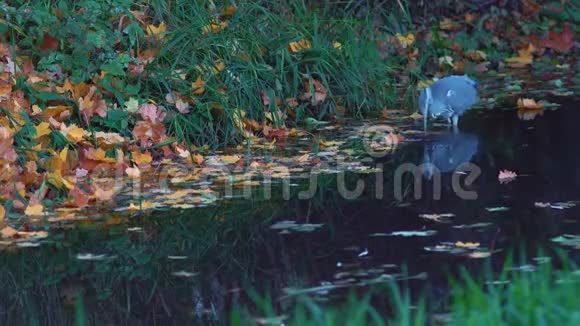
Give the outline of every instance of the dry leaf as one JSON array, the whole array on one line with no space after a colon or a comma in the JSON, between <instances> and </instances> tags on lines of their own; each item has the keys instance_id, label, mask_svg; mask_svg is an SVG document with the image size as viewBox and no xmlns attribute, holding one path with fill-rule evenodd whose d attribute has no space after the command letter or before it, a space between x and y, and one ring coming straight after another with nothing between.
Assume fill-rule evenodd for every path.
<instances>
[{"instance_id":1,"label":"dry leaf","mask_svg":"<svg viewBox=\"0 0 580 326\"><path fill-rule=\"evenodd\" d=\"M200 95L204 93L205 87L205 83L200 74L194 83L193 81L191 85L191 86L195 95Z\"/></svg>"},{"instance_id":2,"label":"dry leaf","mask_svg":"<svg viewBox=\"0 0 580 326\"><path fill-rule=\"evenodd\" d=\"M146 151L142 153L138 151L132 151L131 154L134 163L138 165L143 165L148 164L152 162L152 156L151 152L147 151Z\"/></svg>"},{"instance_id":3,"label":"dry leaf","mask_svg":"<svg viewBox=\"0 0 580 326\"><path fill-rule=\"evenodd\" d=\"M536 51L535 50L534 46L532 44L528 44L530 45L526 48L518 50L518 57L506 58L505 61L513 66L515 64L528 65L533 63L533 58L532 53Z\"/></svg>"},{"instance_id":4,"label":"dry leaf","mask_svg":"<svg viewBox=\"0 0 580 326\"><path fill-rule=\"evenodd\" d=\"M165 37L166 29L166 25L163 21L157 26L151 25L147 25L146 32L149 37L159 40L164 38Z\"/></svg>"},{"instance_id":5,"label":"dry leaf","mask_svg":"<svg viewBox=\"0 0 580 326\"><path fill-rule=\"evenodd\" d=\"M408 33L405 35L400 34L402 33L397 33L395 36L403 48L406 48L412 45L415 41L415 35L412 33Z\"/></svg>"},{"instance_id":6,"label":"dry leaf","mask_svg":"<svg viewBox=\"0 0 580 326\"><path fill-rule=\"evenodd\" d=\"M499 172L498 179L501 185L502 184L506 184L516 179L517 175L515 172L507 170L503 170Z\"/></svg>"},{"instance_id":7,"label":"dry leaf","mask_svg":"<svg viewBox=\"0 0 580 326\"><path fill-rule=\"evenodd\" d=\"M36 139L37 139L50 134L51 132L50 128L50 124L47 122L42 122L35 126L36 132L35 140Z\"/></svg>"},{"instance_id":8,"label":"dry leaf","mask_svg":"<svg viewBox=\"0 0 580 326\"><path fill-rule=\"evenodd\" d=\"M536 110L543 109L545 105L541 102L537 103L534 99L528 98L519 98L517 102L517 107L520 109L529 109Z\"/></svg>"},{"instance_id":9,"label":"dry leaf","mask_svg":"<svg viewBox=\"0 0 580 326\"><path fill-rule=\"evenodd\" d=\"M12 238L18 234L18 231L13 228L9 226L5 226L0 232L0 233L3 238Z\"/></svg>"},{"instance_id":10,"label":"dry leaf","mask_svg":"<svg viewBox=\"0 0 580 326\"><path fill-rule=\"evenodd\" d=\"M144 201L139 204L130 203L128 210L131 211L145 210L153 208L157 206L157 204L148 201Z\"/></svg>"},{"instance_id":11,"label":"dry leaf","mask_svg":"<svg viewBox=\"0 0 580 326\"><path fill-rule=\"evenodd\" d=\"M141 176L141 172L139 168L137 167L127 167L125 170L126 174L128 175L129 179L139 179Z\"/></svg>"},{"instance_id":12,"label":"dry leaf","mask_svg":"<svg viewBox=\"0 0 580 326\"><path fill-rule=\"evenodd\" d=\"M40 204L36 204L34 205L29 205L25 210L24 214L28 216L33 216L42 215L44 211L43 210L43 206Z\"/></svg>"},{"instance_id":13,"label":"dry leaf","mask_svg":"<svg viewBox=\"0 0 580 326\"><path fill-rule=\"evenodd\" d=\"M467 242L457 241L455 244L456 247L463 248L476 248L480 246L480 243L478 242Z\"/></svg>"},{"instance_id":14,"label":"dry leaf","mask_svg":"<svg viewBox=\"0 0 580 326\"><path fill-rule=\"evenodd\" d=\"M312 47L312 45L310 41L303 39L296 42L291 42L288 46L288 50L293 53L297 53L302 51L304 50L311 49Z\"/></svg>"},{"instance_id":15,"label":"dry leaf","mask_svg":"<svg viewBox=\"0 0 580 326\"><path fill-rule=\"evenodd\" d=\"M76 126L75 124L71 124L71 125L67 127L64 123L62 123L60 132L72 143L76 143L80 142L83 138L85 134L85 130Z\"/></svg>"},{"instance_id":16,"label":"dry leaf","mask_svg":"<svg viewBox=\"0 0 580 326\"><path fill-rule=\"evenodd\" d=\"M237 163L240 159L241 158L237 155L222 155L220 157L222 161L228 164L233 164Z\"/></svg>"}]
</instances>

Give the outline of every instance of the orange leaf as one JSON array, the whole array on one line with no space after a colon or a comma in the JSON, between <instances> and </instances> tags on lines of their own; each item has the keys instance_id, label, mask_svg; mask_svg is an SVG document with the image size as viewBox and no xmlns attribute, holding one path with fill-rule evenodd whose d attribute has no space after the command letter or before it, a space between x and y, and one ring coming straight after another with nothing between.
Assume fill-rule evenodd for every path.
<instances>
[{"instance_id":1,"label":"orange leaf","mask_svg":"<svg viewBox=\"0 0 580 326\"><path fill-rule=\"evenodd\" d=\"M13 228L9 226L5 226L0 232L3 238L12 238L18 234L18 231Z\"/></svg>"},{"instance_id":2,"label":"orange leaf","mask_svg":"<svg viewBox=\"0 0 580 326\"><path fill-rule=\"evenodd\" d=\"M83 114L86 123L88 124L93 115L96 114L102 118L106 117L108 109L106 103L101 96L96 93L97 88L93 85L90 85L87 95L78 99L79 110L81 114Z\"/></svg>"},{"instance_id":3,"label":"orange leaf","mask_svg":"<svg viewBox=\"0 0 580 326\"><path fill-rule=\"evenodd\" d=\"M536 110L543 109L544 106L542 102L537 103L534 99L528 98L519 98L517 102L517 107L520 109L529 109Z\"/></svg>"},{"instance_id":4,"label":"orange leaf","mask_svg":"<svg viewBox=\"0 0 580 326\"><path fill-rule=\"evenodd\" d=\"M202 155L198 154L194 154L196 155L193 155L193 162L194 162L198 165L203 165L205 161L205 159Z\"/></svg>"}]
</instances>

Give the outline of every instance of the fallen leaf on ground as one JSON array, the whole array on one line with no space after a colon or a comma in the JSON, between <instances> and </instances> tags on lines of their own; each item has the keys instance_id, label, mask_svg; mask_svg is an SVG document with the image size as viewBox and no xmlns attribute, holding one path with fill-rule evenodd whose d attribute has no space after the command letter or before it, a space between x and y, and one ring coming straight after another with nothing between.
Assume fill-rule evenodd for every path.
<instances>
[{"instance_id":1,"label":"fallen leaf on ground","mask_svg":"<svg viewBox=\"0 0 580 326\"><path fill-rule=\"evenodd\" d=\"M240 160L240 157L237 155L222 155L220 157L222 161L228 164L234 164Z\"/></svg>"},{"instance_id":2,"label":"fallen leaf on ground","mask_svg":"<svg viewBox=\"0 0 580 326\"><path fill-rule=\"evenodd\" d=\"M311 42L303 39L295 42L291 42L288 46L288 50L293 53L297 53L307 49L310 49L312 46Z\"/></svg>"},{"instance_id":3,"label":"fallen leaf on ground","mask_svg":"<svg viewBox=\"0 0 580 326\"><path fill-rule=\"evenodd\" d=\"M127 167L125 170L126 174L128 175L129 179L139 179L141 176L141 172L139 168L137 167Z\"/></svg>"},{"instance_id":4,"label":"fallen leaf on ground","mask_svg":"<svg viewBox=\"0 0 580 326\"><path fill-rule=\"evenodd\" d=\"M9 226L5 226L0 232L1 236L4 238L11 238L15 236L18 232L17 230Z\"/></svg>"},{"instance_id":5,"label":"fallen leaf on ground","mask_svg":"<svg viewBox=\"0 0 580 326\"><path fill-rule=\"evenodd\" d=\"M574 35L570 23L564 23L563 30L561 33L550 31L548 37L540 41L540 45L547 48L551 48L561 53L568 53L574 46Z\"/></svg>"},{"instance_id":6,"label":"fallen leaf on ground","mask_svg":"<svg viewBox=\"0 0 580 326\"><path fill-rule=\"evenodd\" d=\"M29 216L33 216L42 215L43 213L43 207L41 204L38 204L34 205L29 205L25 210L25 215Z\"/></svg>"},{"instance_id":7,"label":"fallen leaf on ground","mask_svg":"<svg viewBox=\"0 0 580 326\"><path fill-rule=\"evenodd\" d=\"M530 45L526 48L518 50L518 57L516 57L506 58L505 61L513 66L516 65L528 65L533 63L533 58L532 54L535 50L534 46L532 44L528 44Z\"/></svg>"},{"instance_id":8,"label":"fallen leaf on ground","mask_svg":"<svg viewBox=\"0 0 580 326\"><path fill-rule=\"evenodd\" d=\"M200 74L194 83L193 81L191 85L191 86L195 95L200 95L204 93L205 89L205 83Z\"/></svg>"},{"instance_id":9,"label":"fallen leaf on ground","mask_svg":"<svg viewBox=\"0 0 580 326\"><path fill-rule=\"evenodd\" d=\"M157 206L157 204L151 202L145 201L144 201L139 204L130 203L129 207L128 208L129 211L133 211L144 210L153 208Z\"/></svg>"},{"instance_id":10,"label":"fallen leaf on ground","mask_svg":"<svg viewBox=\"0 0 580 326\"><path fill-rule=\"evenodd\" d=\"M152 25L148 25L146 31L147 35L152 38L158 40L164 38L166 30L166 24L162 21L158 26Z\"/></svg>"}]
</instances>

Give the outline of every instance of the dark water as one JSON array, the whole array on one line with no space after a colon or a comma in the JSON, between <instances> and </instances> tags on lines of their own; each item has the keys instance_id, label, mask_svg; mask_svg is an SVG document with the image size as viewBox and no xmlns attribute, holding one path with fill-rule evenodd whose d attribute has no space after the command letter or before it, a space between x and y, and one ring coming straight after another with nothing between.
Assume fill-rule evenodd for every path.
<instances>
[{"instance_id":1,"label":"dark water","mask_svg":"<svg viewBox=\"0 0 580 326\"><path fill-rule=\"evenodd\" d=\"M250 199L236 198L222 202L219 206L135 217L129 221L90 224L54 231L52 242L37 248L21 249L0 254L0 316L3 326L37 321L41 324L65 325L74 323L75 318L87 318L91 324L178 324L226 320L229 309L238 304L253 306L249 288L270 295L276 308L282 310L301 292L322 300L341 300L350 289L363 292L392 279L412 279L399 282L415 289L425 289L426 296L435 304L448 294L447 279L462 267L477 275L487 265L500 270L509 249L525 249L532 264L539 247L549 256L559 246L549 239L565 234L579 234L579 206L573 206L580 198L580 152L576 143L580 118L578 103L569 101L558 110L548 111L531 121L520 121L512 110L470 112L461 122L461 133L453 135L437 129L426 138L418 135L392 155L371 161L384 169L381 177L351 173L346 175L346 186L352 190L359 179L366 185L362 195L347 200L337 190L337 175L322 176L317 180L318 190L313 198L302 200L295 194L308 184L296 181L290 200L284 200L275 186L271 200L259 200L259 193ZM439 199L433 184L437 178L432 169L428 179L420 175L421 196L416 200L412 174L406 173L400 184L400 201L394 187L396 170L404 163L422 164L434 163L441 173ZM457 166L469 161L482 172L469 186L465 184L466 175L457 173ZM509 184L498 183L499 170L516 171L519 176ZM454 174L463 189L476 194L476 199L461 199L453 185ZM78 259L77 253L103 254L90 260ZM414 236L391 235L402 231L420 232ZM376 198L376 186L383 185L383 198ZM435 220L420 214L446 214ZM478 244L465 249L459 242Z\"/></svg>"}]
</instances>

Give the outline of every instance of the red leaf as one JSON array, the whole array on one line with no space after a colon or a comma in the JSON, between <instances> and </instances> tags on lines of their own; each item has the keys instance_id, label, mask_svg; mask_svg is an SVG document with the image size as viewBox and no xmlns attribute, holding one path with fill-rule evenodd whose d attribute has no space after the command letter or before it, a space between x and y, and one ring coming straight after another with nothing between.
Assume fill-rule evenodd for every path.
<instances>
[{"instance_id":1,"label":"red leaf","mask_svg":"<svg viewBox=\"0 0 580 326\"><path fill-rule=\"evenodd\" d=\"M59 43L57 39L51 36L46 32L44 32L43 40L40 46L40 50L44 52L45 51L49 49L56 50L58 49L58 45Z\"/></svg>"},{"instance_id":2,"label":"red leaf","mask_svg":"<svg viewBox=\"0 0 580 326\"><path fill-rule=\"evenodd\" d=\"M541 46L548 48L551 48L561 53L567 53L571 50L574 45L574 37L570 23L564 23L563 31L560 33L550 31L548 37L540 41Z\"/></svg>"}]
</instances>

